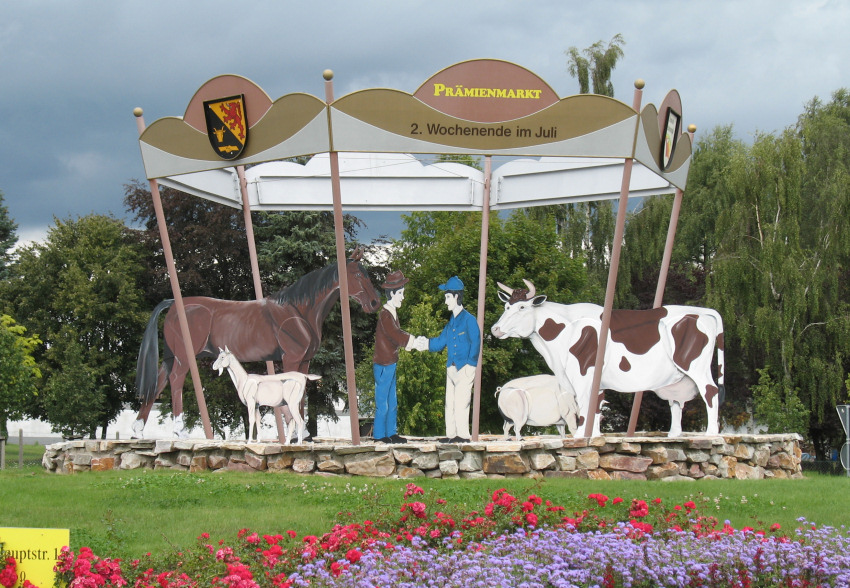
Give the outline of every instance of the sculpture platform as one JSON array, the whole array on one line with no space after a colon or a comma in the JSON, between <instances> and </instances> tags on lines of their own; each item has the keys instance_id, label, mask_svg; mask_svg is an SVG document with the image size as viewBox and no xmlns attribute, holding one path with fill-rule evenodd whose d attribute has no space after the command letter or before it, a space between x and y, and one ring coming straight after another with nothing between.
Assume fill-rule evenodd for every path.
<instances>
[{"instance_id":1,"label":"sculpture platform","mask_svg":"<svg viewBox=\"0 0 850 588\"><path fill-rule=\"evenodd\" d=\"M197 439L161 440L80 440L57 443L47 446L42 461L44 468L50 472L70 474L89 471L151 469L197 472L213 471L292 472L301 474L412 478L495 478L506 477L662 480L677 480L801 478L801 437L795 434L773 435L687 435L671 439L656 433L630 437L610 433L602 437L577 439L552 436L528 437L521 441L505 440L500 436L482 435L478 442L442 443L432 438L410 438L407 444L384 444L365 439L356 447L348 440L322 438L300 445L286 445L271 441L253 442Z\"/></svg>"}]
</instances>

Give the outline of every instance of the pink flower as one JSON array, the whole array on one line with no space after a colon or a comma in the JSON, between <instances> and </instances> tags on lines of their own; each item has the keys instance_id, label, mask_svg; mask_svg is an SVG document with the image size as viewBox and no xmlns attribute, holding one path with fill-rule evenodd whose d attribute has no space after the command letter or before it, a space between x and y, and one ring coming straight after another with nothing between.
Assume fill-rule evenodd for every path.
<instances>
[{"instance_id":1,"label":"pink flower","mask_svg":"<svg viewBox=\"0 0 850 588\"><path fill-rule=\"evenodd\" d=\"M426 508L427 508L425 504L421 502L415 502L410 504L410 507L416 517L421 519L426 517Z\"/></svg>"},{"instance_id":2,"label":"pink flower","mask_svg":"<svg viewBox=\"0 0 850 588\"><path fill-rule=\"evenodd\" d=\"M527 513L525 517L528 524L532 526L536 526L538 523L538 518L536 514L530 512L528 513Z\"/></svg>"},{"instance_id":3,"label":"pink flower","mask_svg":"<svg viewBox=\"0 0 850 588\"><path fill-rule=\"evenodd\" d=\"M404 495L404 499L414 495L419 494L424 495L424 490L420 487L412 483L408 483L406 486L406 490Z\"/></svg>"},{"instance_id":4,"label":"pink flower","mask_svg":"<svg viewBox=\"0 0 850 588\"><path fill-rule=\"evenodd\" d=\"M620 497L615 497L612 502L612 504L616 505L622 503L623 501L624 500Z\"/></svg>"}]
</instances>

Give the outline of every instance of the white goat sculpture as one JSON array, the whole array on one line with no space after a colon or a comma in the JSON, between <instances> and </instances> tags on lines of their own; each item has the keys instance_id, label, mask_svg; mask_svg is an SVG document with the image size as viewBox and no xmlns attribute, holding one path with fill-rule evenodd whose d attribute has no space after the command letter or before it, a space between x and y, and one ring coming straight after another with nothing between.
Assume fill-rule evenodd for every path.
<instances>
[{"instance_id":1,"label":"white goat sculpture","mask_svg":"<svg viewBox=\"0 0 850 588\"><path fill-rule=\"evenodd\" d=\"M278 406L288 405L298 432L298 445L302 444L304 421L300 411L300 403L304 393L307 380L319 380L321 376L293 371L270 375L248 374L226 346L220 353L213 365L213 370L217 370L220 376L226 368L235 386L240 400L248 408L249 426L247 438L250 442L256 424L256 440L259 440L260 416L259 406L279 407ZM284 423L286 444L290 444L290 435L287 423Z\"/></svg>"}]
</instances>

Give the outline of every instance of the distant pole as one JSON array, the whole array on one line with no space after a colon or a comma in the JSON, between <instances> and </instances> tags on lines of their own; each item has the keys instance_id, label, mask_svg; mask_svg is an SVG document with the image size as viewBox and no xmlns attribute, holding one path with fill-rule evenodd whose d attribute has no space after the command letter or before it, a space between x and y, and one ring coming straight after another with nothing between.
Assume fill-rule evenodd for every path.
<instances>
[{"instance_id":1,"label":"distant pole","mask_svg":"<svg viewBox=\"0 0 850 588\"><path fill-rule=\"evenodd\" d=\"M23 453L24 455L23 446L23 432L22 427L19 431L18 457L18 462L19 468L23 468Z\"/></svg>"},{"instance_id":2,"label":"distant pole","mask_svg":"<svg viewBox=\"0 0 850 588\"><path fill-rule=\"evenodd\" d=\"M6 437L0 434L0 470L4 470L6 462L5 456L6 448Z\"/></svg>"},{"instance_id":3,"label":"distant pole","mask_svg":"<svg viewBox=\"0 0 850 588\"><path fill-rule=\"evenodd\" d=\"M587 412L588 416L585 425L585 437L591 437L598 403L599 389L604 362L604 358L609 330L623 238L625 221L627 210L631 173L633 166L634 148L633 144L632 157L625 159L616 222L611 254L605 300L598 337L598 341L594 373L592 381ZM635 87L633 99L633 108L636 114L636 125L640 124L640 108L644 81L639 79L635 83ZM634 132L637 138L637 125Z\"/></svg>"},{"instance_id":4,"label":"distant pole","mask_svg":"<svg viewBox=\"0 0 850 588\"><path fill-rule=\"evenodd\" d=\"M677 188L675 193L664 251L654 300L653 308L659 308L662 303L671 261L673 248L679 215L683 198L683 191ZM638 417L644 391L639 391L634 395L633 404L626 436L634 436ZM696 126L689 125L688 130L692 145Z\"/></svg>"},{"instance_id":5,"label":"distant pole","mask_svg":"<svg viewBox=\"0 0 850 588\"><path fill-rule=\"evenodd\" d=\"M352 333L346 265L347 265L345 246L338 153L334 149L330 110L330 105L334 101L333 82L333 70L327 69L322 73L325 80L325 98L328 106L329 158L331 174L335 236L342 316L346 374L350 412L350 422L353 445L360 445L359 423L352 337Z\"/></svg>"},{"instance_id":6,"label":"distant pole","mask_svg":"<svg viewBox=\"0 0 850 588\"><path fill-rule=\"evenodd\" d=\"M485 159L483 200L479 272L477 318L479 330L479 342L480 346L478 360L476 367L474 385L472 423L472 441L478 441L480 418L480 397L483 369L483 341L486 292L487 262L488 253L489 231L490 197L492 169L492 157L488 154Z\"/></svg>"},{"instance_id":7,"label":"distant pole","mask_svg":"<svg viewBox=\"0 0 850 588\"><path fill-rule=\"evenodd\" d=\"M195 355L177 274L163 210L158 183L155 179L150 179L149 183L162 245L182 335L191 373L195 394L205 433L206 439L212 439L213 435ZM145 125L142 108L135 108L134 112L140 136L145 129Z\"/></svg>"}]
</instances>

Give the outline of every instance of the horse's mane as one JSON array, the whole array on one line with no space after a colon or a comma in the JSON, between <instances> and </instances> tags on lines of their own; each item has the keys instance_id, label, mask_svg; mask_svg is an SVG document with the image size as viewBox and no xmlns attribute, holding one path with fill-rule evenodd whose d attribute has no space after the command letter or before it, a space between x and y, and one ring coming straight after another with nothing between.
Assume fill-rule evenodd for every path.
<instances>
[{"instance_id":1,"label":"horse's mane","mask_svg":"<svg viewBox=\"0 0 850 588\"><path fill-rule=\"evenodd\" d=\"M313 301L317 294L326 290L339 280L337 264L333 263L320 269L314 270L301 277L297 281L274 294L269 297L279 305L290 304L296 305L301 303Z\"/></svg>"}]
</instances>

